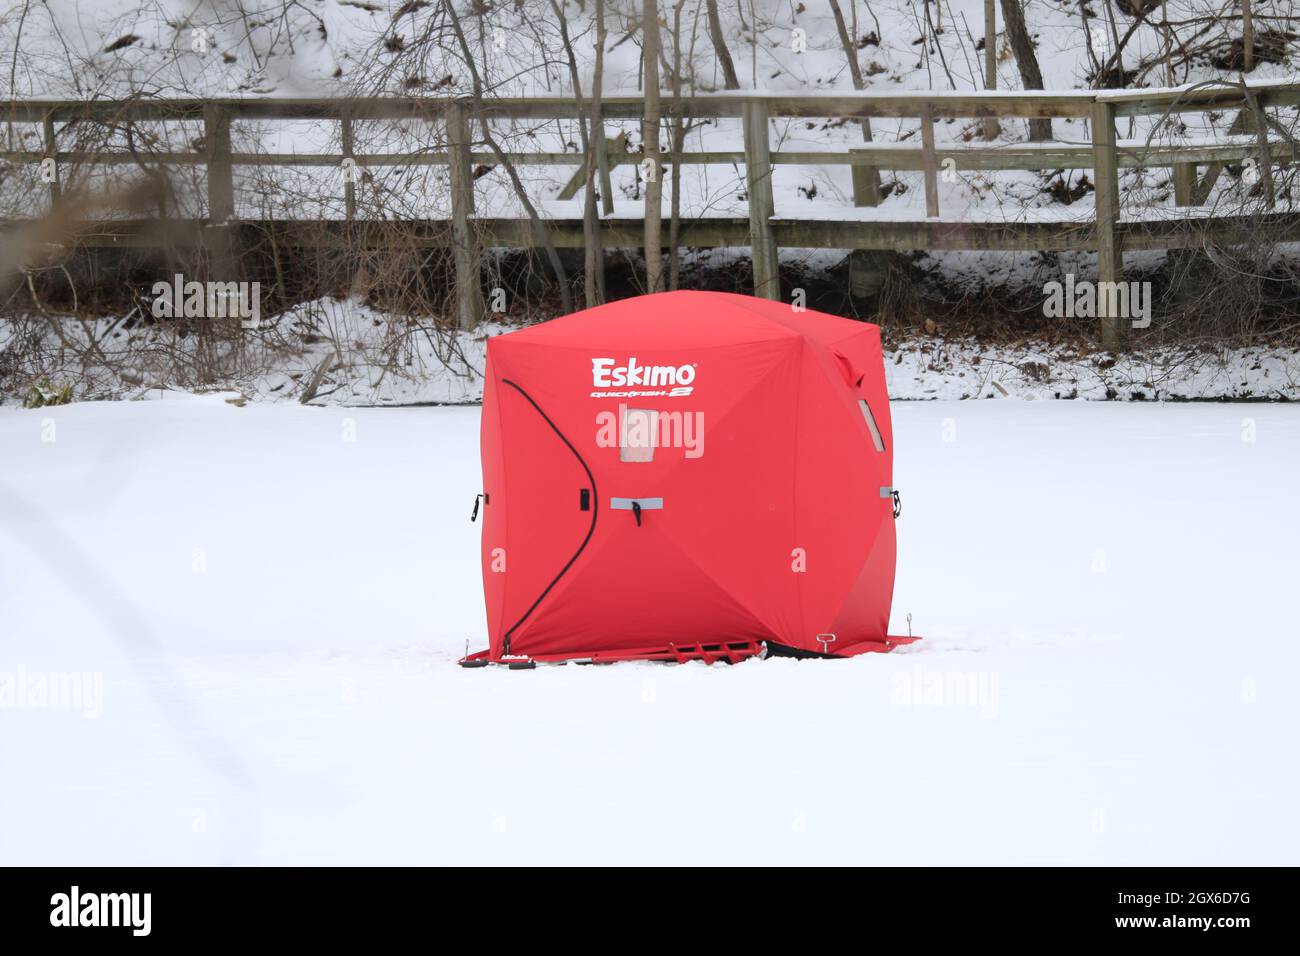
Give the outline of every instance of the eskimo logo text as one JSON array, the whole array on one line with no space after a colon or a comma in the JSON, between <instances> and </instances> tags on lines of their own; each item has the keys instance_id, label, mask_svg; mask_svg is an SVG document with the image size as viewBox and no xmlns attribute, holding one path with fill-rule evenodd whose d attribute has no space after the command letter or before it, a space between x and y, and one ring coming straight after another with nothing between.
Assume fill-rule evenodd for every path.
<instances>
[{"instance_id":1,"label":"eskimo logo text","mask_svg":"<svg viewBox=\"0 0 1300 956\"><path fill-rule=\"evenodd\" d=\"M590 397L642 397L653 396L678 397L692 395L697 366L691 363L678 366L664 365L640 365L635 357L630 357L624 365L618 365L615 358L592 358L592 375L593 391Z\"/></svg>"},{"instance_id":2,"label":"eskimo logo text","mask_svg":"<svg viewBox=\"0 0 1300 956\"><path fill-rule=\"evenodd\" d=\"M134 936L149 936L151 929L151 893L82 893L77 885L73 885L69 893L56 893L51 898L50 924L55 927L130 927Z\"/></svg>"}]
</instances>

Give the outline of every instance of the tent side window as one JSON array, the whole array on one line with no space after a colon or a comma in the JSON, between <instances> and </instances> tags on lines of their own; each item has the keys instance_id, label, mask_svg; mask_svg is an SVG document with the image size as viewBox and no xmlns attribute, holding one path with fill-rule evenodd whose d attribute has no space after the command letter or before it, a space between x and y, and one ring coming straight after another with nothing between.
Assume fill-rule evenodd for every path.
<instances>
[{"instance_id":1,"label":"tent side window","mask_svg":"<svg viewBox=\"0 0 1300 956\"><path fill-rule=\"evenodd\" d=\"M864 399L859 399L859 404L870 431L873 443L876 451L881 452L885 451L882 436L868 402Z\"/></svg>"},{"instance_id":2,"label":"tent side window","mask_svg":"<svg viewBox=\"0 0 1300 956\"><path fill-rule=\"evenodd\" d=\"M624 405L621 409L620 434L620 450L619 461L624 462L652 462L657 441L657 411L653 410L629 408Z\"/></svg>"}]
</instances>

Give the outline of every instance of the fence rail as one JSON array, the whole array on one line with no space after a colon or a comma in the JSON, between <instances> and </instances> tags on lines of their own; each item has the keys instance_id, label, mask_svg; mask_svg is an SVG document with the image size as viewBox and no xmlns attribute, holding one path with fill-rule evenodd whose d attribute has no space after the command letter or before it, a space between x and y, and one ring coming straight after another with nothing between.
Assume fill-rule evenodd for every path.
<instances>
[{"instance_id":1,"label":"fence rail","mask_svg":"<svg viewBox=\"0 0 1300 956\"><path fill-rule=\"evenodd\" d=\"M749 245L753 255L755 295L779 297L777 253L780 246L891 250L1096 250L1101 281L1121 281L1124 250L1184 247L1202 242L1207 234L1238 235L1258 220L1300 239L1293 218L1276 212L1255 219L1191 214L1150 222L1120 221L1119 169L1170 167L1177 206L1198 205L1225 164L1255 161L1263 177L1297 159L1294 142L1268 133L1268 122L1243 123L1234 133L1209 142L1151 143L1116 139L1116 118L1233 110L1262 119L1266 111L1300 106L1300 85L1269 82L1176 89L1081 92L983 92L784 94L737 92L688 97L673 106L686 118L740 118L744 149L663 153L664 163L745 165L748 217L696 219L682 222L678 242L688 246ZM235 217L234 167L449 166L451 221L414 223L417 241L454 245L460 322L471 326L482 317L479 249L482 245L531 246L537 241L527 221L475 217L473 166L500 162L498 154L473 149L470 121L580 119L580 106L572 96L485 99L437 98L26 100L3 105L6 122L40 125L45 149L0 152L0 159L16 164L159 165L207 167L207 219L169 225L167 241L193 241L226 256L242 226ZM938 171L953 162L962 171L1093 169L1096 216L1076 220L1001 222L941 219ZM865 184L879 169L921 171L927 216L920 219L795 220L777 217L771 187L772 168L779 165L851 166L856 206L876 205L879 193ZM921 121L920 143L866 143L836 151L771 149L771 119L912 117ZM1090 142L936 145L932 125L942 118L1040 118L1086 119ZM137 122L188 121L203 123L202 149L172 152L58 149L59 124L128 127ZM230 139L233 121L312 120L338 123L341 152L235 152ZM423 120L443 126L443 149L398 154L354 151L356 122L398 119ZM81 225L76 241L92 247L157 244L159 232L143 221L112 220ZM289 242L329 242L343 233L334 224L296 220L258 220ZM382 222L358 220L354 185L344 186L348 241L383 243L387 232ZM640 246L641 219L616 218L607 204L600 228L606 246ZM587 158L579 152L505 152L512 164L584 166ZM601 170L645 159L616 141L594 136ZM605 120L642 119L641 97L606 96L600 109ZM544 225L557 246L583 245L581 220L549 219ZM1102 316L1103 344L1114 347L1120 340L1119 316ZM568 199L583 185L581 169L560 195ZM61 177L56 173L49 185L51 202L59 201Z\"/></svg>"}]
</instances>

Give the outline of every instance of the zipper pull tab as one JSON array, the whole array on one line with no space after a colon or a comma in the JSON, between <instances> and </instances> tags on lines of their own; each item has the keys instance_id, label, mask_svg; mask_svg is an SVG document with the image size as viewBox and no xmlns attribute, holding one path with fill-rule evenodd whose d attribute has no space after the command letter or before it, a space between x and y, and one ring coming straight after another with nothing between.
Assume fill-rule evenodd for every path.
<instances>
[{"instance_id":1,"label":"zipper pull tab","mask_svg":"<svg viewBox=\"0 0 1300 956\"><path fill-rule=\"evenodd\" d=\"M474 504L471 516L471 523L475 522L479 513L480 501L486 497L483 493L475 496Z\"/></svg>"}]
</instances>

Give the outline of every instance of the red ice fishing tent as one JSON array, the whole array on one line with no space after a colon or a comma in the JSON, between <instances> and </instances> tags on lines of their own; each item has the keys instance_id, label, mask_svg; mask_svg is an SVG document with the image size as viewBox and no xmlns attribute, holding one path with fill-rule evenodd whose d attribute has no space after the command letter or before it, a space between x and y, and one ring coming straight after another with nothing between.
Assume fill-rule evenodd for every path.
<instances>
[{"instance_id":1,"label":"red ice fishing tent","mask_svg":"<svg viewBox=\"0 0 1300 956\"><path fill-rule=\"evenodd\" d=\"M895 496L892 486L892 432L878 326L739 295L681 290L620 301L489 339L481 431L483 527L482 562L490 646L463 663L654 659L737 660L763 651L838 657L889 649L910 639L887 636L895 568Z\"/></svg>"}]
</instances>

